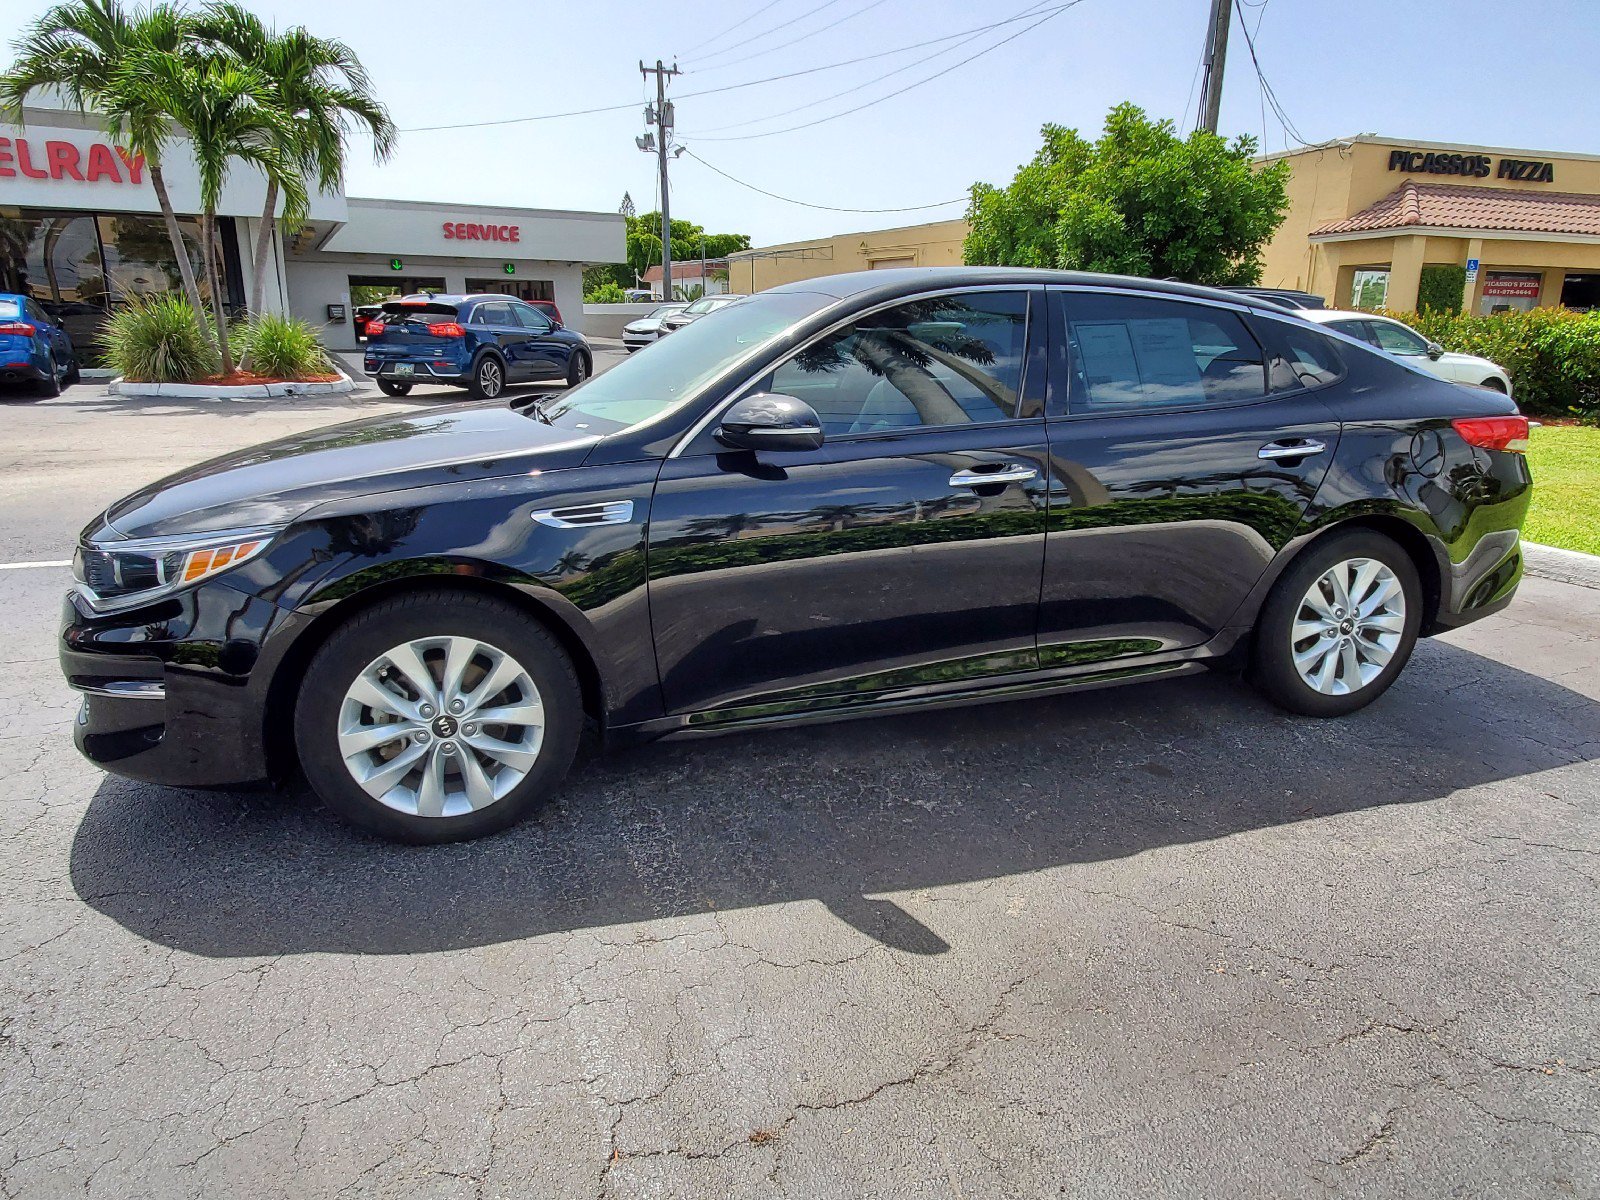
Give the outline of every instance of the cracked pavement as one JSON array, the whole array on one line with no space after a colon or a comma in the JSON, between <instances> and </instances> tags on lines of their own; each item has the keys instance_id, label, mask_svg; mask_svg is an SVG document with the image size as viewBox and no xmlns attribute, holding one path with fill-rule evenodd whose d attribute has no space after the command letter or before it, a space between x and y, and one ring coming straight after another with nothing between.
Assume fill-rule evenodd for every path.
<instances>
[{"instance_id":1,"label":"cracked pavement","mask_svg":"<svg viewBox=\"0 0 1600 1200\"><path fill-rule=\"evenodd\" d=\"M490 841L436 849L386 846L344 829L303 794L174 791L105 777L77 757L52 642L64 569L0 570L0 604L12 619L0 696L0 1191L6 1196L808 1197L1121 1195L1323 1197L1600 1196L1600 591L1532 578L1507 613L1419 647L1408 673L1376 706L1338 723L1292 719L1220 675L1090 694L586 756L543 817ZM345 405L121 407L82 387L51 404L5 407L0 562L63 558L77 528L114 495L197 456L378 407L367 395Z\"/></svg>"}]
</instances>

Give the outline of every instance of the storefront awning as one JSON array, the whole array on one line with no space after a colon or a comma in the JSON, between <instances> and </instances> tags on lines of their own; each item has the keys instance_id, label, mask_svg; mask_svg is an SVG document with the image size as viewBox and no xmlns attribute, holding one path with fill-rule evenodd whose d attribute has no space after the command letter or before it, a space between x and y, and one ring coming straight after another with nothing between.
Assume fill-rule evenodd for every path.
<instances>
[{"instance_id":1,"label":"storefront awning","mask_svg":"<svg viewBox=\"0 0 1600 1200\"><path fill-rule=\"evenodd\" d=\"M1570 193L1528 192L1497 188L1406 182L1383 198L1351 216L1316 228L1310 234L1312 239L1335 240L1352 235L1433 231L1492 236L1497 233L1534 234L1552 237L1600 238L1600 196Z\"/></svg>"}]
</instances>

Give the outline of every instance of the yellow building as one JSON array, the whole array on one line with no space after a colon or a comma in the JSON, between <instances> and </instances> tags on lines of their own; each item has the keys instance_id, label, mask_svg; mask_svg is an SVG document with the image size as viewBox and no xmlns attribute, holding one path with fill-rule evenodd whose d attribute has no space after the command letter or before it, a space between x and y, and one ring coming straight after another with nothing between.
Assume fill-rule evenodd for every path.
<instances>
[{"instance_id":1,"label":"yellow building","mask_svg":"<svg viewBox=\"0 0 1600 1200\"><path fill-rule=\"evenodd\" d=\"M962 264L962 245L969 228L963 219L867 232L850 233L735 252L729 256L729 291L746 295L777 285L815 277L871 269L919 266L950 266Z\"/></svg>"},{"instance_id":2,"label":"yellow building","mask_svg":"<svg viewBox=\"0 0 1600 1200\"><path fill-rule=\"evenodd\" d=\"M1262 285L1302 289L1325 297L1333 307L1415 308L1423 269L1432 266L1465 267L1464 309L1479 313L1561 304L1574 309L1600 308L1600 156L1417 142L1365 135L1265 158L1290 163L1289 214L1266 250Z\"/></svg>"}]
</instances>

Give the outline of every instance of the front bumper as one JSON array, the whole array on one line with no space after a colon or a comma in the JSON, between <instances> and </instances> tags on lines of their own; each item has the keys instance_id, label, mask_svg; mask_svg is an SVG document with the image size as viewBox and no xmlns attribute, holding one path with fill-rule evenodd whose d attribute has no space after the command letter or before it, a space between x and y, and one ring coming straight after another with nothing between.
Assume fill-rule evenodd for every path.
<instances>
[{"instance_id":1,"label":"front bumper","mask_svg":"<svg viewBox=\"0 0 1600 1200\"><path fill-rule=\"evenodd\" d=\"M75 591L64 600L59 645L60 663L68 683L84 695L73 729L75 745L87 758L108 771L147 782L179 786L235 785L262 781L269 776L264 716L266 690L255 670L265 638L286 618L273 604L217 582L125 612L96 614Z\"/></svg>"}]
</instances>

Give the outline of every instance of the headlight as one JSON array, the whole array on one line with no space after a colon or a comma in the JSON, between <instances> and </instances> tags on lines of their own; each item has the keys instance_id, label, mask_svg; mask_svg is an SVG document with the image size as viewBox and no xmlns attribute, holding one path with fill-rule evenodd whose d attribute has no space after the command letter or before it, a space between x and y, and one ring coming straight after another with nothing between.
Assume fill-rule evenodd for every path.
<instances>
[{"instance_id":1,"label":"headlight","mask_svg":"<svg viewBox=\"0 0 1600 1200\"><path fill-rule=\"evenodd\" d=\"M140 539L106 545L80 545L74 554L73 572L92 608L107 612L148 602L203 581L246 562L264 550L279 530L274 528L209 533L168 538Z\"/></svg>"}]
</instances>

